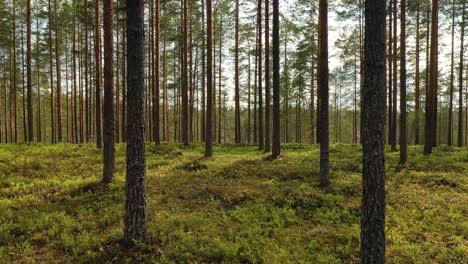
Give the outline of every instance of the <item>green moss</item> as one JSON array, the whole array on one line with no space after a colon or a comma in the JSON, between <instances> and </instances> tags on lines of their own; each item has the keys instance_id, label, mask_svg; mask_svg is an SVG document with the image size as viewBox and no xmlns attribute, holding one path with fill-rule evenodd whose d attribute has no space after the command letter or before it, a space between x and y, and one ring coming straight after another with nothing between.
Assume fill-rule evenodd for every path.
<instances>
[{"instance_id":1,"label":"green moss","mask_svg":"<svg viewBox=\"0 0 468 264\"><path fill-rule=\"evenodd\" d=\"M152 143L147 146L148 181L147 194L149 241L129 249L122 248L119 243L122 235L125 197L125 145L116 145L116 181L108 186L100 184L102 169L101 152L92 145L0 145L0 263L22 262L97 263L109 262L129 263L350 263L359 261L359 250L361 187L361 147L341 144L331 145L331 187L324 189L319 188L319 147L295 144L285 145L281 159L269 161L268 155L258 152L256 146L240 145L227 145L215 146L215 157L207 160L203 159L203 144L194 144L187 148L181 145L166 144L156 147ZM388 152L386 156L387 200L387 263L461 263L468 258L466 237L468 226L466 221L468 197L468 151L446 146L437 147L432 156L422 155L422 146L409 148L409 163L405 166L398 165L398 152Z\"/></svg>"}]
</instances>

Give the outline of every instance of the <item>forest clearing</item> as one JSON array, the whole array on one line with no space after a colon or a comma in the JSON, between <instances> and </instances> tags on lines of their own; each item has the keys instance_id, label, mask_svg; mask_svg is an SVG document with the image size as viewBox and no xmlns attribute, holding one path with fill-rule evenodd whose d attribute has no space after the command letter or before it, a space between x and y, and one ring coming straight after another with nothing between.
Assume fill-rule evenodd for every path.
<instances>
[{"instance_id":1,"label":"forest clearing","mask_svg":"<svg viewBox=\"0 0 468 264\"><path fill-rule=\"evenodd\" d=\"M147 146L147 178L148 242L127 250L120 246L123 227L125 180L125 148L121 143L116 146L116 180L108 186L100 183L102 168L101 152L92 145L57 144L57 145L14 145L0 147L0 173L10 177L0 177L0 258L6 263L105 263L261 263L350 263L359 261L359 231L361 196L361 147L342 144L331 145L331 185L323 190L319 185L318 146L290 144L284 146L284 157L270 162L267 155L256 151L256 146L219 145L214 148L217 154L212 160L199 159L203 156L203 145L197 144L187 149L180 145L164 144L155 149L153 144ZM440 145L430 157L422 155L422 147L409 147L409 163L404 167L399 166L397 152L386 152L387 218L387 263L466 263L467 254L468 150Z\"/></svg>"}]
</instances>

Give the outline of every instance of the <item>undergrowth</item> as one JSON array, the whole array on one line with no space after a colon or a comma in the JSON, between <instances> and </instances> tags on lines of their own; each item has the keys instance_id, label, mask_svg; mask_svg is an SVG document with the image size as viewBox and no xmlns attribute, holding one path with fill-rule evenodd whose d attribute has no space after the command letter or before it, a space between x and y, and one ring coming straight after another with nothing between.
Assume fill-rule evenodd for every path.
<instances>
[{"instance_id":1,"label":"undergrowth","mask_svg":"<svg viewBox=\"0 0 468 264\"><path fill-rule=\"evenodd\" d=\"M122 234L125 197L125 146L118 144L116 148L116 181L106 187L100 183L102 169L101 152L92 145L0 145L0 263L216 263L359 263L361 187L361 147L341 144L331 146L331 186L325 189L319 187L319 147L294 144L284 146L281 158L270 162L268 156L257 151L255 146L220 145L215 147L214 159L203 160L203 146L195 144L189 148L173 144L147 145L147 179L148 242L126 250L120 244ZM398 166L398 152L386 152L387 203L386 228L387 248L387 263L467 263L468 205L468 150L442 146L437 148L431 156L422 155L422 147L414 146L409 148L409 163L404 167Z\"/></svg>"}]
</instances>

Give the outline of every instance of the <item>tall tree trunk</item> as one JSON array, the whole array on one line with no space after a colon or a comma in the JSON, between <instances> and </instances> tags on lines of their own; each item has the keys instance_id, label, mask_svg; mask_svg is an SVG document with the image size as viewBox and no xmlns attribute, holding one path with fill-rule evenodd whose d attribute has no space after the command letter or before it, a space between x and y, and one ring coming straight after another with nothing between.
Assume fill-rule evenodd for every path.
<instances>
[{"instance_id":1,"label":"tall tree trunk","mask_svg":"<svg viewBox=\"0 0 468 264\"><path fill-rule=\"evenodd\" d=\"M389 0L388 15L389 19L388 28L389 33L388 34L388 144L391 145L393 141L393 51L394 53L393 46L393 19L392 4L394 0Z\"/></svg>"},{"instance_id":2,"label":"tall tree trunk","mask_svg":"<svg viewBox=\"0 0 468 264\"><path fill-rule=\"evenodd\" d=\"M155 31L154 55L153 76L154 80L153 101L152 103L153 107L153 138L157 146L160 144L160 125L159 127L160 119L160 108L159 104L160 98L160 53L159 49L160 47L160 0L155 0L155 19L154 23Z\"/></svg>"},{"instance_id":3,"label":"tall tree trunk","mask_svg":"<svg viewBox=\"0 0 468 264\"><path fill-rule=\"evenodd\" d=\"M42 133L41 114L41 107L40 80L40 71L41 67L40 58L40 53L37 53L36 61L37 75L37 127L37 142L41 142L42 140ZM36 49L39 50L39 44L40 34L38 30L36 33ZM39 19L36 19L36 27L39 27ZM29 132L29 127L28 130Z\"/></svg>"},{"instance_id":4,"label":"tall tree trunk","mask_svg":"<svg viewBox=\"0 0 468 264\"><path fill-rule=\"evenodd\" d=\"M241 130L240 109L240 95L239 72L239 18L239 0L236 0L235 3L235 142L239 144L241 141Z\"/></svg>"},{"instance_id":5,"label":"tall tree trunk","mask_svg":"<svg viewBox=\"0 0 468 264\"><path fill-rule=\"evenodd\" d=\"M83 28L85 39L85 47L84 62L84 66L85 98L85 124L86 122L85 139L87 143L88 143L90 139L90 133L91 131L89 115L90 110L89 107L89 101L90 95L89 97L88 74L88 10L87 1L85 1L84 8L84 30Z\"/></svg>"},{"instance_id":6,"label":"tall tree trunk","mask_svg":"<svg viewBox=\"0 0 468 264\"><path fill-rule=\"evenodd\" d=\"M205 0L201 0L202 14L201 13L202 19L202 59L201 64L202 62L201 68L202 66L201 87L202 91L201 98L201 136L203 143L206 139L206 85L206 35L205 12Z\"/></svg>"},{"instance_id":7,"label":"tall tree trunk","mask_svg":"<svg viewBox=\"0 0 468 264\"><path fill-rule=\"evenodd\" d=\"M223 34L223 21L221 17L220 21L219 40L219 54L218 73L219 71L218 78L218 124L218 144L221 144L222 132L222 106L223 108L222 99L222 56L222 50L223 38L222 40Z\"/></svg>"},{"instance_id":8,"label":"tall tree trunk","mask_svg":"<svg viewBox=\"0 0 468 264\"><path fill-rule=\"evenodd\" d=\"M74 0L73 3L74 7L73 24L73 39L72 41L73 45L72 49L73 59L73 65L72 69L73 73L73 109L74 139L74 143L78 143L79 141L78 128L78 123L77 102L77 92L78 86L77 88L76 67L76 55L77 51L76 46L76 19L77 14L76 9L76 1Z\"/></svg>"},{"instance_id":9,"label":"tall tree trunk","mask_svg":"<svg viewBox=\"0 0 468 264\"><path fill-rule=\"evenodd\" d=\"M397 10L397 6L398 0L393 0L393 58L393 79L392 77L393 82L393 86L392 93L393 91L392 100L393 98L392 107L393 107L392 114L392 128L391 132L392 134L392 138L391 147L392 151L396 151L397 137L397 118L398 114L397 109L397 90L398 92L397 84L398 58L397 60L398 55L397 42L398 41L397 26L398 14Z\"/></svg>"},{"instance_id":10,"label":"tall tree trunk","mask_svg":"<svg viewBox=\"0 0 468 264\"><path fill-rule=\"evenodd\" d=\"M25 63L24 44L24 32L22 28L21 33L21 46L22 74L22 105L23 125L23 141L27 143L27 133L26 114L26 97L25 92L26 88L25 81Z\"/></svg>"},{"instance_id":11,"label":"tall tree trunk","mask_svg":"<svg viewBox=\"0 0 468 264\"><path fill-rule=\"evenodd\" d=\"M259 151L264 151L263 116L263 100L262 77L262 23L261 25L262 17L262 1L258 0L257 7L257 21L258 33L257 37L258 47L257 51L258 61L257 60L258 68L257 72L258 90L258 133Z\"/></svg>"},{"instance_id":12,"label":"tall tree trunk","mask_svg":"<svg viewBox=\"0 0 468 264\"><path fill-rule=\"evenodd\" d=\"M102 148L102 134L101 130L102 126L101 117L101 86L100 88L101 82L101 41L100 24L101 26L100 19L100 0L95 0L95 44L94 51L95 59L95 109L96 143L98 149Z\"/></svg>"},{"instance_id":13,"label":"tall tree trunk","mask_svg":"<svg viewBox=\"0 0 468 264\"><path fill-rule=\"evenodd\" d=\"M143 1L139 1L127 0L127 21L128 35L127 41L128 45L127 52L128 76L132 77L127 79L128 93L128 116L133 117L128 120L127 168L126 175L126 207L124 231L124 242L128 245L132 245L134 241L145 242L147 234L146 205L146 171L144 129L144 64L144 8Z\"/></svg>"},{"instance_id":14,"label":"tall tree trunk","mask_svg":"<svg viewBox=\"0 0 468 264\"><path fill-rule=\"evenodd\" d=\"M49 0L48 3L48 31L49 37L48 41L49 51L50 56L49 57L49 66L50 98L50 103L51 125L51 142L54 143L56 138L55 131L55 120L54 107L55 109L54 102L54 89L53 84L54 86L53 71L53 61L52 34L52 11L51 0Z\"/></svg>"},{"instance_id":15,"label":"tall tree trunk","mask_svg":"<svg viewBox=\"0 0 468 264\"><path fill-rule=\"evenodd\" d=\"M27 97L28 119L28 142L33 142L33 118L32 95L32 80L31 57L31 0L27 0L26 3L27 30Z\"/></svg>"},{"instance_id":16,"label":"tall tree trunk","mask_svg":"<svg viewBox=\"0 0 468 264\"><path fill-rule=\"evenodd\" d=\"M427 93L429 95L426 99L426 103L427 107L425 119L426 119L425 132L425 140L424 153L428 154L432 153L432 148L436 145L435 141L436 137L435 133L437 125L436 123L437 113L437 97L438 67L437 63L438 41L438 0L432 0L432 10L431 29L430 66L428 89Z\"/></svg>"},{"instance_id":17,"label":"tall tree trunk","mask_svg":"<svg viewBox=\"0 0 468 264\"><path fill-rule=\"evenodd\" d=\"M448 125L447 143L450 147L453 143L453 104L454 82L454 49L455 21L455 1L452 1L452 15L451 36L451 59L450 80L449 101Z\"/></svg>"},{"instance_id":18,"label":"tall tree trunk","mask_svg":"<svg viewBox=\"0 0 468 264\"><path fill-rule=\"evenodd\" d=\"M270 115L271 105L270 101L271 97L270 92L270 40L269 17L269 13L270 5L269 0L265 0L265 152L270 152L271 146L270 142L271 138L270 131L271 126L270 122L271 118Z\"/></svg>"},{"instance_id":19,"label":"tall tree trunk","mask_svg":"<svg viewBox=\"0 0 468 264\"><path fill-rule=\"evenodd\" d=\"M122 68L122 97L121 120L121 130L122 142L127 142L127 66L127 57L128 57L126 52L127 48L127 30L125 26L122 32L122 42L123 62L121 66ZM126 21L125 16L125 12L124 15L124 21Z\"/></svg>"},{"instance_id":20,"label":"tall tree trunk","mask_svg":"<svg viewBox=\"0 0 468 264\"><path fill-rule=\"evenodd\" d=\"M418 145L420 144L420 4L419 2L417 7L416 26L416 50L415 54L416 56L415 71L415 144Z\"/></svg>"},{"instance_id":21,"label":"tall tree trunk","mask_svg":"<svg viewBox=\"0 0 468 264\"><path fill-rule=\"evenodd\" d=\"M182 131L182 140L185 146L189 146L189 133L188 128L189 130L188 124L189 120L188 111L188 27L187 23L188 15L188 0L183 0L183 19L182 23L183 27L183 41L182 76L182 122L181 127Z\"/></svg>"},{"instance_id":22,"label":"tall tree trunk","mask_svg":"<svg viewBox=\"0 0 468 264\"><path fill-rule=\"evenodd\" d=\"M280 50L279 27L279 0L273 0L273 59L273 126L272 149L272 157L277 158L280 154Z\"/></svg>"},{"instance_id":23,"label":"tall tree trunk","mask_svg":"<svg viewBox=\"0 0 468 264\"><path fill-rule=\"evenodd\" d=\"M110 183L113 179L115 159L115 145L114 138L115 134L114 121L114 102L113 79L113 33L112 29L113 7L113 0L104 0L104 159L103 182L106 183ZM135 15L136 10L131 10L134 12L128 15ZM138 118L132 116L133 121ZM132 5L131 3L127 3L128 7ZM136 9L138 6L132 6L132 7Z\"/></svg>"},{"instance_id":24,"label":"tall tree trunk","mask_svg":"<svg viewBox=\"0 0 468 264\"><path fill-rule=\"evenodd\" d=\"M362 207L361 230L361 263L366 264L385 263L385 179L384 144L384 109L385 99L384 95L385 83L384 55L385 35L385 1L375 0L367 0L365 3L365 41L364 70L366 74L364 75L363 100L363 117L364 129L362 137L363 141L363 192Z\"/></svg>"},{"instance_id":25,"label":"tall tree trunk","mask_svg":"<svg viewBox=\"0 0 468 264\"><path fill-rule=\"evenodd\" d=\"M206 71L207 75L206 79L207 87L207 103L205 129L206 134L205 145L205 157L207 158L212 157L213 153L212 145L213 137L213 108L213 88L214 90L213 81L213 36L212 13L212 0L206 0L207 8L206 7L207 27L207 69Z\"/></svg>"},{"instance_id":26,"label":"tall tree trunk","mask_svg":"<svg viewBox=\"0 0 468 264\"><path fill-rule=\"evenodd\" d=\"M460 48L459 74L459 93L458 126L458 147L462 147L463 145L463 72L464 66L463 62L464 54L464 45L465 25L466 13L466 0L463 0L462 10L462 17L460 39L461 39Z\"/></svg>"},{"instance_id":27,"label":"tall tree trunk","mask_svg":"<svg viewBox=\"0 0 468 264\"><path fill-rule=\"evenodd\" d=\"M62 100L61 96L62 92L61 87L61 70L60 53L59 38L60 32L59 27L57 10L58 6L57 4L57 0L54 0L55 22L55 41L56 63L57 86L56 91L56 115L57 123L56 121L57 127L57 141L60 142L63 140L62 135L63 137L62 128L62 111L61 100Z\"/></svg>"},{"instance_id":28,"label":"tall tree trunk","mask_svg":"<svg viewBox=\"0 0 468 264\"><path fill-rule=\"evenodd\" d=\"M400 51L400 164L405 164L407 160L407 113L406 106L407 102L406 87L406 0L401 0L401 22Z\"/></svg>"},{"instance_id":29,"label":"tall tree trunk","mask_svg":"<svg viewBox=\"0 0 468 264\"><path fill-rule=\"evenodd\" d=\"M320 131L321 135L320 140L320 186L329 186L329 108L328 104L329 98L329 83L328 79L329 75L328 60L328 4L327 0L319 0L319 32L320 46L319 59L318 82L320 93L320 115L321 127Z\"/></svg>"},{"instance_id":30,"label":"tall tree trunk","mask_svg":"<svg viewBox=\"0 0 468 264\"><path fill-rule=\"evenodd\" d=\"M12 135L12 143L17 143L17 132L18 128L17 107L18 103L17 100L17 65L16 44L16 14L13 14L13 85L12 94L13 100L12 105L13 103L12 116L12 126L11 130L13 134ZM16 11L14 7L13 8L13 12L15 13Z\"/></svg>"}]
</instances>

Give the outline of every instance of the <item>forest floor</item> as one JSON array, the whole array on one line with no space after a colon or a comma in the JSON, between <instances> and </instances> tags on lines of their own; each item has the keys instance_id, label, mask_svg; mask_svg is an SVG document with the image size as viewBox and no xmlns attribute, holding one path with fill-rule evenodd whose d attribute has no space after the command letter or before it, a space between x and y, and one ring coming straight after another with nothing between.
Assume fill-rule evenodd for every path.
<instances>
[{"instance_id":1,"label":"forest floor","mask_svg":"<svg viewBox=\"0 0 468 264\"><path fill-rule=\"evenodd\" d=\"M178 145L147 146L147 205L149 242L127 250L119 245L122 236L125 196L125 145L116 145L116 181L108 186L100 184L102 167L101 152L92 145L0 145L0 263L168 263L355 263L359 261L361 186L361 147L341 144L331 146L331 186L325 189L319 188L319 146L295 145L284 145L281 159L269 161L267 155L257 151L255 146L224 145L215 147L214 158L209 160L200 159L203 154L203 145L196 145L186 149ZM398 152L386 152L387 203L386 216L387 263L468 263L468 150L441 146L430 156L423 155L420 145L409 149L409 161L406 167L398 166Z\"/></svg>"}]
</instances>

